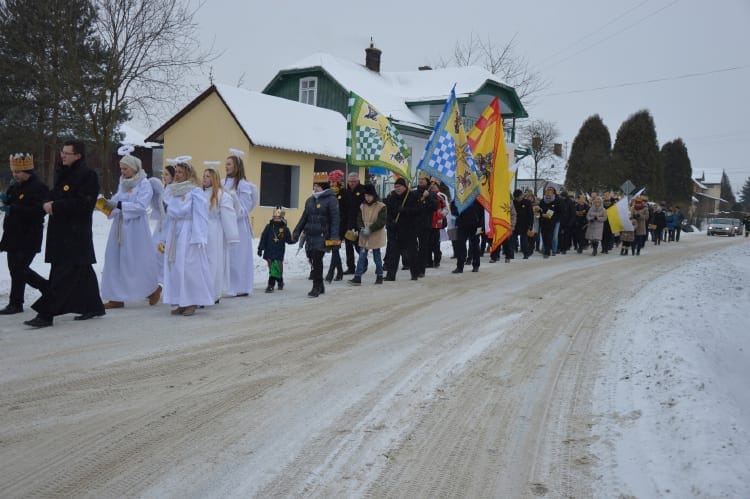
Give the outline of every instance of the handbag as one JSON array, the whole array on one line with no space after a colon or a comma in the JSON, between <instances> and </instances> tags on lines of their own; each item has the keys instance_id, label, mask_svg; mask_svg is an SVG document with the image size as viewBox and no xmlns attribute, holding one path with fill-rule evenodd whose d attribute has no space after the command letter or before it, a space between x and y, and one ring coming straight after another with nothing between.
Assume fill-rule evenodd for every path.
<instances>
[{"instance_id":1,"label":"handbag","mask_svg":"<svg viewBox=\"0 0 750 499\"><path fill-rule=\"evenodd\" d=\"M649 224L648 227L649 230L656 230L657 228L658 227L654 224Z\"/></svg>"}]
</instances>

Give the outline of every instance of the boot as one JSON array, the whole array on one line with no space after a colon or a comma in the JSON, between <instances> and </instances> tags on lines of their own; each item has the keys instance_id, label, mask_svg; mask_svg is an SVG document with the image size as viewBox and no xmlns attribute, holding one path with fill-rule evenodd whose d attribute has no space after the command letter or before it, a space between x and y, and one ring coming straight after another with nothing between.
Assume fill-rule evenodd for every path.
<instances>
[{"instance_id":1,"label":"boot","mask_svg":"<svg viewBox=\"0 0 750 499\"><path fill-rule=\"evenodd\" d=\"M277 289L280 291L284 289L284 284L283 279L279 279L281 278L277 279Z\"/></svg>"},{"instance_id":2,"label":"boot","mask_svg":"<svg viewBox=\"0 0 750 499\"><path fill-rule=\"evenodd\" d=\"M387 273L384 279L386 281L395 281L396 279L395 275L396 274L388 272L390 273Z\"/></svg>"},{"instance_id":3,"label":"boot","mask_svg":"<svg viewBox=\"0 0 750 499\"><path fill-rule=\"evenodd\" d=\"M635 255L635 246L631 246L631 255Z\"/></svg>"},{"instance_id":4,"label":"boot","mask_svg":"<svg viewBox=\"0 0 750 499\"><path fill-rule=\"evenodd\" d=\"M377 275L376 278L375 284L377 285L379 284L383 284L383 276L381 275Z\"/></svg>"},{"instance_id":5,"label":"boot","mask_svg":"<svg viewBox=\"0 0 750 499\"><path fill-rule=\"evenodd\" d=\"M326 275L325 280L326 282L330 283L333 281L334 273L335 270L333 266L331 266L328 271Z\"/></svg>"},{"instance_id":6,"label":"boot","mask_svg":"<svg viewBox=\"0 0 750 499\"><path fill-rule=\"evenodd\" d=\"M268 284L266 289L265 290L266 293L271 293L274 291L275 279L276 278L270 277L268 279Z\"/></svg>"},{"instance_id":7,"label":"boot","mask_svg":"<svg viewBox=\"0 0 750 499\"><path fill-rule=\"evenodd\" d=\"M593 243L592 245L593 249L592 252L592 256L596 256L598 251L598 245L597 243Z\"/></svg>"},{"instance_id":8,"label":"boot","mask_svg":"<svg viewBox=\"0 0 750 499\"><path fill-rule=\"evenodd\" d=\"M156 289L152 294L148 296L148 302L150 306L156 305L159 301L160 297L161 297L162 287L161 285L158 285Z\"/></svg>"},{"instance_id":9,"label":"boot","mask_svg":"<svg viewBox=\"0 0 750 499\"><path fill-rule=\"evenodd\" d=\"M349 284L354 285L356 286L361 285L361 276L357 275L355 275L350 281L349 279Z\"/></svg>"},{"instance_id":10,"label":"boot","mask_svg":"<svg viewBox=\"0 0 750 499\"><path fill-rule=\"evenodd\" d=\"M639 246L636 250L636 255L639 256L640 254L640 248Z\"/></svg>"},{"instance_id":11,"label":"boot","mask_svg":"<svg viewBox=\"0 0 750 499\"><path fill-rule=\"evenodd\" d=\"M340 265L339 265L336 270L336 274L334 278L334 281L341 281L343 278L344 273L343 271L343 267Z\"/></svg>"},{"instance_id":12,"label":"boot","mask_svg":"<svg viewBox=\"0 0 750 499\"><path fill-rule=\"evenodd\" d=\"M316 286L314 285L312 289L308 294L309 297L317 298L320 294L320 289Z\"/></svg>"}]
</instances>

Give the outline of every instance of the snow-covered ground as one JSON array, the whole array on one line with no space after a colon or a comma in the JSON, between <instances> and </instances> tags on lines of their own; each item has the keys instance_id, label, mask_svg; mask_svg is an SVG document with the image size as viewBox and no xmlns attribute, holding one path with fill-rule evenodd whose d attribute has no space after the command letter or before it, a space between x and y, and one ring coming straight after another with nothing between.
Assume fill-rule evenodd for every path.
<instances>
[{"instance_id":1,"label":"snow-covered ground","mask_svg":"<svg viewBox=\"0 0 750 499\"><path fill-rule=\"evenodd\" d=\"M750 326L750 238L717 252L709 258L688 261L676 271L658 275L641 289L634 289L626 305L613 311L616 334L612 335L605 351L606 366L594 392L594 413L602 415L592 430L602 438L595 447L601 478L595 481L597 497L750 497ZM683 235L684 238L706 237L702 232Z\"/></svg>"},{"instance_id":2,"label":"snow-covered ground","mask_svg":"<svg viewBox=\"0 0 750 499\"><path fill-rule=\"evenodd\" d=\"M568 277L579 270L589 274L626 262L650 274L639 281L643 284L636 288L621 290L617 303L597 326L608 332L596 346L598 375L594 377L588 434L589 442L582 480L589 479L588 488L595 497L750 497L750 391L746 388L750 375L750 329L746 324L750 303L750 239L706 238L704 233L683 233L683 242L647 249L641 257L566 255L544 261L539 257L511 263L512 276L525 282L524 293L532 293L529 308L538 299L533 290L551 286L547 275L552 264L563 266L558 270ZM121 314L132 314L133 326L129 329L118 321L121 328L104 349L94 344L111 335L90 332L89 325L73 324L67 320L56 321L55 327L44 331L26 330L21 321L33 316L30 312L15 316L0 317L0 364L12 367L0 370L0 383L14 383L26 375L34 385L55 366L71 375L91 368L90 384L104 382L96 367L128 360L137 364L155 359L157 353L176 348L178 341L190 346L218 338L220 348L230 337L226 331L184 329L184 324L198 324L202 317L218 313L212 309L180 322L170 319L166 310L141 309L144 315L156 318L140 320L137 310L126 308ZM413 336L398 337L397 343L385 343L390 326L383 322L382 351L371 351L370 355L379 355L381 360L374 358L372 372L360 365L361 373L379 375L386 359L394 360L397 345L421 352L425 370L434 369L436 375L430 377L433 387L410 388L411 379L403 378L403 387L387 396L401 401L405 395L425 397L410 403L401 424L413 423L416 416L450 399L452 379L488 353L498 341L506 341L511 332L503 329L507 322L497 321L493 327L477 335L474 340L455 343L467 348L465 355L451 350L453 342L447 335L442 346L416 325ZM282 312L286 316L295 312L295 307L309 307L310 300L304 297L310 285L306 278L309 269L303 252L289 246L285 263L286 291L263 295L267 273L264 262L256 260L256 295L253 302L267 308L267 314ZM321 490L338 491L344 495L357 495L368 490L377 497L378 473L399 462L392 457L389 465L381 465L378 460L388 453L373 450L369 457L360 450L365 480L373 479L377 485L367 482L349 486L358 475L350 472L344 485L334 483L336 474L322 468L304 480L314 496L322 496ZM336 343L325 356L325 369L335 369L338 362L342 373L359 371L347 371L349 355L356 354L367 360L366 352L359 352L366 344L348 335L343 343ZM0 392L0 467L10 464L20 468L21 461L11 457L23 452L22 447L13 447L15 455L3 453L3 422L7 411L23 410L23 402L8 408ZM283 448L272 452L255 447L250 454L240 452L242 439L248 438L244 431L235 436L236 459L247 459L243 473L250 473L253 455L264 455L284 463ZM432 286L451 280L464 283L473 278L471 274L458 277L450 275L449 245L445 244L444 268L430 273L425 281ZM523 379L515 381L509 365L489 369L487 381L500 380L499 393L510 392L514 384L522 388ZM372 424L385 436L396 439L408 435L401 448L415 445L425 428L395 427L398 431L383 431L390 426ZM101 272L109 222L97 212L94 226L96 250L99 258L96 269ZM76 368L66 364L76 358L71 352L50 364L55 347L48 342L55 337L72 352L78 347L89 364ZM322 411L313 421L322 425L338 416L336 411L356 406L356 399L335 399L336 405L324 409L320 402L315 406ZM666 271L648 266L649 255L676 253L679 247L684 262ZM164 492L197 480L189 473L165 478L163 483L148 482L151 491ZM310 415L287 442L280 433L271 440L286 444L290 453L310 437L303 432L311 424ZM265 474L258 472L252 487L245 483L238 489L220 488L202 495L238 495L238 490L259 491L257 480L273 481L269 469ZM356 290L367 301L376 300L375 295L395 287L421 286L422 280L417 285L399 281L378 289L366 284ZM334 283L318 303L327 307L321 316L340 314L330 305L342 289L350 289L343 283ZM3 257L0 272L0 307L6 303L10 281ZM436 359L425 358L429 347L439 352L449 352L454 363L441 369ZM532 483L532 493L521 496L555 495L556 489ZM451 311L432 310L435 316L425 326L431 331L437 319L448 320ZM215 310L229 310L232 315L239 309L236 301L223 302ZM480 276L503 271L503 263L487 267L483 264ZM48 267L39 255L32 266L43 275L47 275ZM386 399L379 399L384 408L370 414L371 420L391 411ZM268 358L269 368L295 349L287 347L277 356ZM540 376L535 369L549 361L538 357L528 371L530 377ZM116 387L107 385L100 394L120 400ZM98 327L107 329L115 320L106 317L91 322ZM553 452L542 456L549 468L554 468L557 454ZM701 242L701 256L695 258L682 248L691 248ZM159 335L144 331L149 319L159 326ZM277 391L265 402L285 406ZM599 282L602 287L615 286L603 271ZM37 297L36 291L27 288L26 307ZM332 390L330 375L325 375L321 390ZM109 453L114 445L127 446L127 439L109 442ZM231 466L217 462L213 467L226 473ZM331 476L330 483L315 483L316 477ZM487 449L489 461L503 450ZM365 386L376 381L370 377L355 381ZM320 331L310 338L322 342L326 333ZM353 456L336 447L342 461ZM581 306L608 307L609 303L586 303ZM292 460L288 462L285 476L293 476ZM243 478L235 474L228 483L243 483ZM81 391L81 403L95 403ZM422 496L430 490L441 496L441 488L420 490ZM324 427L312 428L323 441ZM508 316L510 321L525 311L518 309ZM118 423L112 420L110 431L117 435ZM458 290L463 297L472 292L470 287ZM75 420L75 404L71 403L70 421ZM382 437L377 443L385 446L394 444ZM160 422L171 416L172 412L154 419ZM279 383L274 389L283 390L289 382ZM125 401L133 387L121 392ZM91 353L85 354L85 345L91 341ZM50 474L49 484L62 477ZM541 420L555 421L554 415L547 415ZM27 399L24 394L20 400L37 400L35 394ZM561 318L570 310L556 310ZM412 341L425 342L418 350ZM705 251L705 244L712 244L711 253ZM559 284L561 294L566 292L565 285ZM368 426L363 434L374 435ZM290 489L304 494L305 488ZM170 378L168 371L158 375ZM117 478L109 476L110 486ZM259 422L253 431L262 430ZM420 454L415 447L410 455ZM310 459L321 457L312 452ZM517 408L523 419L523 408ZM214 424L220 418L212 415ZM15 433L9 433L14 444ZM263 227L255 227L258 235ZM285 414L278 414L283 422Z\"/></svg>"}]
</instances>

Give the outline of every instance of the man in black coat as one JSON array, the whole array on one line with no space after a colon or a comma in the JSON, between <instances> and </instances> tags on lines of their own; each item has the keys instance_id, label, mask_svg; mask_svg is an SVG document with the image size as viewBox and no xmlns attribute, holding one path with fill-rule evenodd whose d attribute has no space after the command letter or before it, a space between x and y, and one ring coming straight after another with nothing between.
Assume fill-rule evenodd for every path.
<instances>
[{"instance_id":1,"label":"man in black coat","mask_svg":"<svg viewBox=\"0 0 750 499\"><path fill-rule=\"evenodd\" d=\"M394 189L387 197L385 202L387 210L387 220L386 227L387 231L386 270L385 281L394 281L398 269L401 253L405 251L407 262L417 262L417 237L416 232L417 220L422 211L415 192L408 189L406 182L402 177L395 181ZM417 280L419 276L418 266L410 264L409 268L412 280Z\"/></svg>"},{"instance_id":2,"label":"man in black coat","mask_svg":"<svg viewBox=\"0 0 750 499\"><path fill-rule=\"evenodd\" d=\"M360 183L359 174L356 172L351 172L347 178L347 185L344 198L346 207L346 212L341 215L342 220L342 224L345 224L343 231L350 230L358 230L357 223L357 217L360 211L360 206L364 201L364 186ZM355 256L359 254L358 240L352 241L345 239L346 265L345 275L354 274L356 265Z\"/></svg>"},{"instance_id":3,"label":"man in black coat","mask_svg":"<svg viewBox=\"0 0 750 499\"><path fill-rule=\"evenodd\" d=\"M4 195L1 210L5 212L3 224L3 235L0 244L0 251L7 251L7 261L11 282L11 286L8 305L0 311L3 316L23 312L25 287L27 283L34 288L42 290L46 287L48 281L31 269L30 265L36 255L41 249L45 211L41 207L48 197L49 191L46 185L38 179L34 171L33 157L29 155L16 155L10 157L13 181Z\"/></svg>"},{"instance_id":4,"label":"man in black coat","mask_svg":"<svg viewBox=\"0 0 750 499\"><path fill-rule=\"evenodd\" d=\"M69 140L64 143L61 153L61 164L56 168L54 185L50 193L49 200L43 204L43 209L49 216L45 257L45 261L51 264L49 282L41 297L31 307L38 313L35 318L23 323L36 328L52 326L54 316L77 312L76 320L85 320L104 315L105 311L101 300L97 278L92 265L96 263L92 232L92 215L99 192L99 183L97 174L85 165L85 144L76 140Z\"/></svg>"},{"instance_id":5,"label":"man in black coat","mask_svg":"<svg viewBox=\"0 0 750 499\"><path fill-rule=\"evenodd\" d=\"M412 192L417 199L420 209L417 215L416 220L417 252L418 256L416 260L409 262L410 267L416 264L418 277L424 277L427 264L430 259L430 242L432 230L432 221L433 215L438 206L438 202L437 195L431 191L428 176L422 172L418 179L418 187Z\"/></svg>"},{"instance_id":6,"label":"man in black coat","mask_svg":"<svg viewBox=\"0 0 750 499\"><path fill-rule=\"evenodd\" d=\"M467 263L467 240L469 245L468 259L472 264L472 272L478 272L480 265L480 233L483 229L484 225L484 209L477 199L459 214L454 199L451 203L451 213L456 216L456 238L453 242L454 253L457 261L457 267L451 272L457 274L463 272L464 264Z\"/></svg>"},{"instance_id":7,"label":"man in black coat","mask_svg":"<svg viewBox=\"0 0 750 499\"><path fill-rule=\"evenodd\" d=\"M514 238L520 241L520 250L523 255L523 259L527 259L533 254L534 248L534 241L528 236L528 231L533 229L534 217L532 202L524 197L523 193L520 189L516 189L513 194L515 196L513 201L517 216L514 232Z\"/></svg>"}]
</instances>

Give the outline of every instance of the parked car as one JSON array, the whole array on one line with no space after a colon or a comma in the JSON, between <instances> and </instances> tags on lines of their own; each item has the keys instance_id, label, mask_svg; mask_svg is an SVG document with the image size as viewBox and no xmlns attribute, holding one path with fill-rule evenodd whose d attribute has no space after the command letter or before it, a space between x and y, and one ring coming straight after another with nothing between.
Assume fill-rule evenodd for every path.
<instances>
[{"instance_id":1,"label":"parked car","mask_svg":"<svg viewBox=\"0 0 750 499\"><path fill-rule=\"evenodd\" d=\"M707 236L718 235L726 235L731 237L735 237L735 229L734 224L732 219L726 218L714 218L708 220L707 231L706 229Z\"/></svg>"},{"instance_id":2,"label":"parked car","mask_svg":"<svg viewBox=\"0 0 750 499\"><path fill-rule=\"evenodd\" d=\"M743 227L742 221L739 219L735 218L730 220L733 222L735 235L742 235Z\"/></svg>"}]
</instances>

